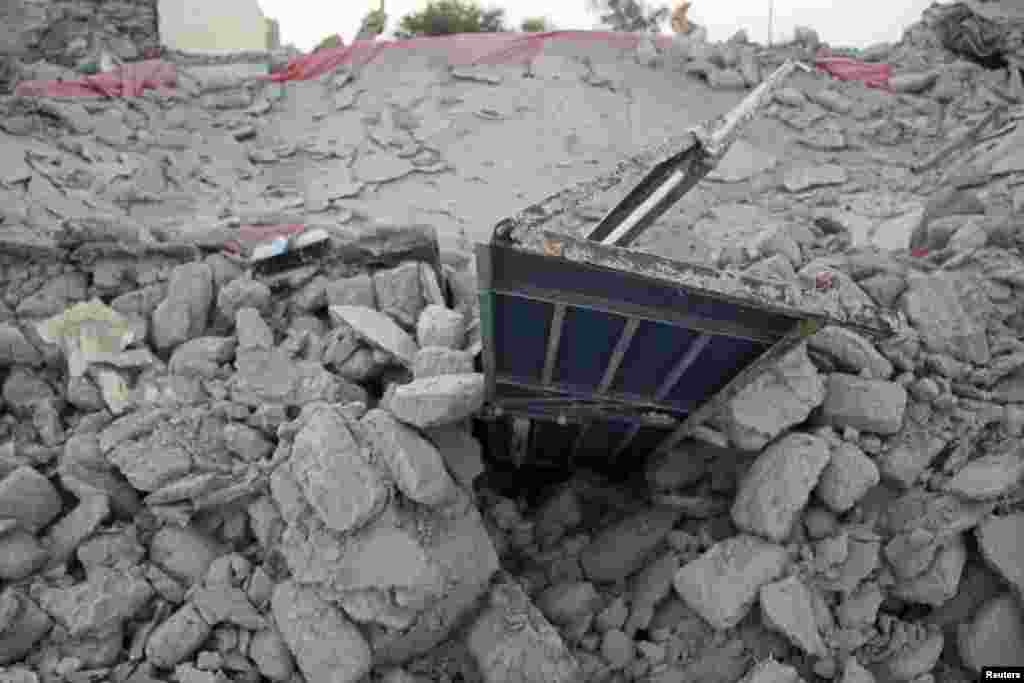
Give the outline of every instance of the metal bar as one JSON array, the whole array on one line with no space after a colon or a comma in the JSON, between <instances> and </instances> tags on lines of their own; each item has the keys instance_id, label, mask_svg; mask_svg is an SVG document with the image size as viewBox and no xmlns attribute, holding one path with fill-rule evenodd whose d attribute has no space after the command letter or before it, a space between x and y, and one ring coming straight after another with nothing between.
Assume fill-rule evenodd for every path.
<instances>
[{"instance_id":1,"label":"metal bar","mask_svg":"<svg viewBox=\"0 0 1024 683\"><path fill-rule=\"evenodd\" d=\"M547 385L551 384L557 359L567 307L565 303L558 303L555 307L547 342L545 361L542 372L542 377L541 381L543 385Z\"/></svg>"},{"instance_id":2,"label":"metal bar","mask_svg":"<svg viewBox=\"0 0 1024 683\"><path fill-rule=\"evenodd\" d=\"M533 406L511 406L490 404L481 412L480 417L486 420L503 419L507 417L520 417L531 420L554 421L561 420L566 423L576 424L611 420L636 424L664 431L667 435L675 426L648 417L642 414L636 414L619 412L611 413L582 405L568 405L564 409L560 408L557 413Z\"/></svg>"},{"instance_id":3,"label":"metal bar","mask_svg":"<svg viewBox=\"0 0 1024 683\"><path fill-rule=\"evenodd\" d=\"M675 365L669 373L655 394L655 400L662 401L669 394L689 368L691 367L698 357L705 349L713 337L707 334L703 334L693 341L685 353Z\"/></svg>"},{"instance_id":4,"label":"metal bar","mask_svg":"<svg viewBox=\"0 0 1024 683\"><path fill-rule=\"evenodd\" d=\"M739 134L742 127L750 121L780 83L797 67L797 63L790 60L781 66L732 110L712 123L704 125L695 132L696 144L658 165L641 180L627 196L608 212L605 216L590 232L588 239L621 246L629 244L660 217L717 165Z\"/></svg>"},{"instance_id":5,"label":"metal bar","mask_svg":"<svg viewBox=\"0 0 1024 683\"><path fill-rule=\"evenodd\" d=\"M639 326L640 321L631 317L627 322L625 327L617 340L615 348L596 391L599 395L606 393L613 382L620 365Z\"/></svg>"},{"instance_id":6,"label":"metal bar","mask_svg":"<svg viewBox=\"0 0 1024 683\"><path fill-rule=\"evenodd\" d=\"M634 424L624 436L613 452L611 458L611 463L615 463L621 455L622 453L626 451L635 439L642 426Z\"/></svg>"},{"instance_id":7,"label":"metal bar","mask_svg":"<svg viewBox=\"0 0 1024 683\"><path fill-rule=\"evenodd\" d=\"M604 394L596 398L593 389L586 387L581 387L563 383L551 383L544 385L499 374L495 379L497 384L538 392L545 394L558 393L577 399L588 400L596 403L609 404L613 403L645 410L679 414L686 414L697 408L697 404L692 403L685 405L677 403L653 402L647 396L618 392ZM503 400L525 401L536 400L542 397L524 397L507 397Z\"/></svg>"},{"instance_id":8,"label":"metal bar","mask_svg":"<svg viewBox=\"0 0 1024 683\"><path fill-rule=\"evenodd\" d=\"M806 320L799 323L785 336L739 373L715 396L690 413L683 423L655 448L655 453L663 453L673 447L707 419L718 411L720 407L739 393L771 366L823 326L818 321Z\"/></svg>"},{"instance_id":9,"label":"metal bar","mask_svg":"<svg viewBox=\"0 0 1024 683\"><path fill-rule=\"evenodd\" d=\"M872 336L890 335L899 329L896 316L882 309L865 307L855 318L841 318L828 312L816 310L813 294L807 303L812 309L798 308L790 304L797 289L794 285L739 274L724 281L720 270L700 263L671 259L656 254L603 244L552 231L542 231L542 235L549 244L556 245L565 260L592 268L612 270L679 288L696 295L764 313L771 313L790 318L792 323L804 319L815 319L852 328ZM743 284L746 292L736 294L736 280ZM719 281L729 288L726 292L713 289Z\"/></svg>"},{"instance_id":10,"label":"metal bar","mask_svg":"<svg viewBox=\"0 0 1024 683\"><path fill-rule=\"evenodd\" d=\"M517 290L496 289L492 292L497 295L530 300L553 304L566 304L572 306L619 316L654 322L710 334L739 338L762 343L774 343L783 336L765 332L729 321L717 321L684 314L670 309L661 309L580 293L544 289L525 284L516 283Z\"/></svg>"},{"instance_id":11,"label":"metal bar","mask_svg":"<svg viewBox=\"0 0 1024 683\"><path fill-rule=\"evenodd\" d=\"M480 308L480 328L482 347L482 361L485 378L485 401L492 401L495 396L496 385L495 380L497 368L496 351L495 308L495 294L492 290L493 280L493 272L491 256L491 249L488 245L478 244L475 249L476 253L478 278L478 293Z\"/></svg>"}]
</instances>

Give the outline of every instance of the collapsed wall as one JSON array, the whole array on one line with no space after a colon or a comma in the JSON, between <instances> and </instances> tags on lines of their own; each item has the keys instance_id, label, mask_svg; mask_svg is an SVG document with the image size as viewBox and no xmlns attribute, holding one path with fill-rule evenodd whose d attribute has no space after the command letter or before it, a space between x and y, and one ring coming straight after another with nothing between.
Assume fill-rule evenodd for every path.
<instances>
[{"instance_id":1,"label":"collapsed wall","mask_svg":"<svg viewBox=\"0 0 1024 683\"><path fill-rule=\"evenodd\" d=\"M866 302L902 310L913 330L879 345L842 329L824 329L737 397L690 441L651 463L637 463L642 489L579 472L532 505L485 466L467 421L481 403L474 276L464 259L439 261L431 229L373 224L364 203L398 177L412 179L386 198L441 182L455 142L429 155L420 126L447 129L421 97L423 120L353 87L381 83L342 71L275 100L265 84L189 86L126 100L4 99L0 148L15 162L0 173L0 286L0 606L1 675L27 681L388 681L570 682L967 681L987 662L1022 664L1021 561L1024 406L1024 282L1020 134L992 139L957 167L913 174L889 154L932 152L943 133L930 130L933 104L953 90L956 123L968 122L991 103L962 66L930 59L940 73L901 72L891 93L815 78L793 84L766 111L794 139L792 158L767 164L725 164L713 190L724 194L697 225L710 240L746 217L757 229L756 240L717 249L721 265L827 291L842 304ZM247 234L272 233L297 215L314 216L331 235L331 256L272 276L250 272L235 243ZM494 110L499 77L482 70L466 86L467 116L493 123L512 115ZM319 140L286 140L267 112L289 105L329 121ZM703 46L670 66L738 73L734 48ZM343 170L297 192L293 159L306 153ZM596 209L565 216L581 226L604 215ZM353 120L334 128L324 101ZM464 163L481 189L486 167ZM589 67L578 80L602 82Z\"/></svg>"}]
</instances>

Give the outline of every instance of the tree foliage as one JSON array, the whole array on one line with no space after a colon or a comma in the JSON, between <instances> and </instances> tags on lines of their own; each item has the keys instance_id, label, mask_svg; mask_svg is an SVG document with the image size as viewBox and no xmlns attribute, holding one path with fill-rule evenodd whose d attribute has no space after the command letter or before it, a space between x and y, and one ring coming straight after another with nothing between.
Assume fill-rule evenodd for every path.
<instances>
[{"instance_id":1,"label":"tree foliage","mask_svg":"<svg viewBox=\"0 0 1024 683\"><path fill-rule=\"evenodd\" d=\"M669 8L663 5L655 6L648 5L644 0L590 0L592 9L600 13L601 23L616 31L629 32L649 32L656 33L660 32L661 26L668 18L670 14Z\"/></svg>"},{"instance_id":2,"label":"tree foliage","mask_svg":"<svg viewBox=\"0 0 1024 683\"><path fill-rule=\"evenodd\" d=\"M546 18L540 17L530 17L524 19L521 24L521 31L526 33L537 32L545 32L554 30Z\"/></svg>"},{"instance_id":3,"label":"tree foliage","mask_svg":"<svg viewBox=\"0 0 1024 683\"><path fill-rule=\"evenodd\" d=\"M357 39L371 39L383 33L387 22L388 16L383 9L372 10L363 18L360 29L357 35Z\"/></svg>"},{"instance_id":4,"label":"tree foliage","mask_svg":"<svg viewBox=\"0 0 1024 683\"><path fill-rule=\"evenodd\" d=\"M315 47L314 51L339 47L343 44L343 42L339 34L333 34L326 37Z\"/></svg>"},{"instance_id":5,"label":"tree foliage","mask_svg":"<svg viewBox=\"0 0 1024 683\"><path fill-rule=\"evenodd\" d=\"M501 9L484 9L472 0L433 0L422 11L404 16L401 20L396 35L403 38L418 36L435 36L462 33L501 32L507 30L505 24L505 11Z\"/></svg>"}]
</instances>

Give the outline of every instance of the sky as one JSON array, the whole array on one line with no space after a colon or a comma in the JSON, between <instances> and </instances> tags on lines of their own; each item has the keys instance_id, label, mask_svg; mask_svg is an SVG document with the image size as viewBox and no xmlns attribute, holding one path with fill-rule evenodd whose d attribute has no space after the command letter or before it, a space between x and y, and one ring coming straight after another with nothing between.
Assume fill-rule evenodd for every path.
<instances>
[{"instance_id":1,"label":"sky","mask_svg":"<svg viewBox=\"0 0 1024 683\"><path fill-rule=\"evenodd\" d=\"M689 17L707 28L711 40L725 40L741 28L746 29L751 39L761 43L768 43L769 7L774 1L773 39L777 42L791 37L795 26L803 25L815 28L823 40L834 46L863 47L876 43L898 41L905 27L919 19L933 0L755 0L693 0ZM378 0L258 0L265 15L277 19L280 25L282 44L292 44L304 51L312 49L323 37L338 32L347 43L352 39L367 11L376 7ZM597 15L589 10L587 0L480 0L481 7L503 7L510 24L516 26L526 17L544 16L559 29L597 29ZM386 37L396 27L400 17L423 8L428 0L385 0L385 9L389 16ZM678 0L661 0L674 6Z\"/></svg>"}]
</instances>

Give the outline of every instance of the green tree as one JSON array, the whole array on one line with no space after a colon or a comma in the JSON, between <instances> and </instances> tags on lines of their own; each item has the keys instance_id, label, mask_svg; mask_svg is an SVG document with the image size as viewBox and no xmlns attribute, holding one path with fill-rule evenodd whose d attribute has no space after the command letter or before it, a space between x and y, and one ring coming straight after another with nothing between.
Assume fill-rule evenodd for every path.
<instances>
[{"instance_id":1,"label":"green tree","mask_svg":"<svg viewBox=\"0 0 1024 683\"><path fill-rule=\"evenodd\" d=\"M387 22L388 16L384 10L383 5L378 9L370 11L363 19L359 30L356 37L357 40L367 40L372 39L383 33Z\"/></svg>"},{"instance_id":2,"label":"green tree","mask_svg":"<svg viewBox=\"0 0 1024 683\"><path fill-rule=\"evenodd\" d=\"M343 42L339 34L333 34L321 40L315 48L314 52L319 50L340 47L343 43Z\"/></svg>"},{"instance_id":3,"label":"green tree","mask_svg":"<svg viewBox=\"0 0 1024 683\"><path fill-rule=\"evenodd\" d=\"M521 31L526 33L537 32L545 32L553 30L547 19L542 17L531 17L523 20L521 24Z\"/></svg>"},{"instance_id":4,"label":"green tree","mask_svg":"<svg viewBox=\"0 0 1024 683\"><path fill-rule=\"evenodd\" d=\"M396 35L402 38L418 36L435 36L461 33L500 32L507 30L505 24L505 11L501 9L482 9L474 0L436 0L429 2L424 10L404 16L400 21Z\"/></svg>"},{"instance_id":5,"label":"green tree","mask_svg":"<svg viewBox=\"0 0 1024 683\"><path fill-rule=\"evenodd\" d=\"M651 6L642 0L589 0L591 9L600 13L601 23L616 31L629 32L646 32L659 33L662 25L669 17L670 11L667 6Z\"/></svg>"}]
</instances>

